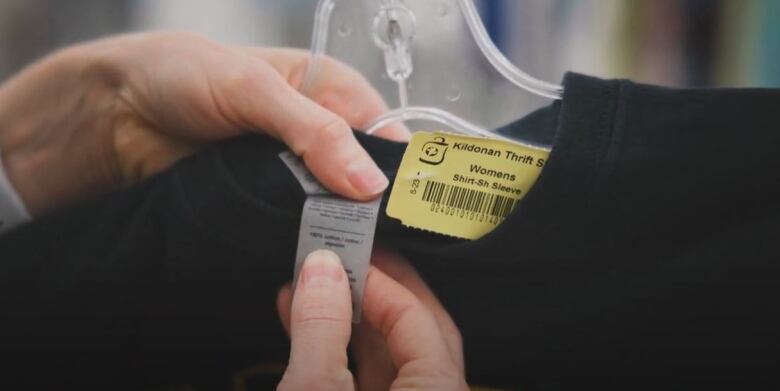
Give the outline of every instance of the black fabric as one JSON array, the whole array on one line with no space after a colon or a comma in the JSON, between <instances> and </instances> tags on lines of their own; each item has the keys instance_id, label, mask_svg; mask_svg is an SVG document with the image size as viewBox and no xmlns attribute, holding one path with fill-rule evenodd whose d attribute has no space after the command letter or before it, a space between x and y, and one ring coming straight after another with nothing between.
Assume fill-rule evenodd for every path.
<instances>
[{"instance_id":1,"label":"black fabric","mask_svg":"<svg viewBox=\"0 0 780 391\"><path fill-rule=\"evenodd\" d=\"M406 253L451 312L463 333L469 380L476 384L533 389L567 389L587 386L676 389L718 384L771 386L779 348L780 249L780 122L776 118L780 97L779 90L675 90L569 74L563 100L500 131L531 138L555 133L554 149L538 183L502 225L481 240L466 242L408 229L383 215L378 225L378 242ZM217 389L259 380L241 378L259 363L285 363L289 343L276 319L276 290L291 277L303 193L278 156L283 145L261 136L249 136L216 146L135 187L54 213L0 238L0 347L8 373L0 381L46 382L131 388L184 384ZM361 142L392 179L406 146L358 134Z\"/></svg>"}]
</instances>

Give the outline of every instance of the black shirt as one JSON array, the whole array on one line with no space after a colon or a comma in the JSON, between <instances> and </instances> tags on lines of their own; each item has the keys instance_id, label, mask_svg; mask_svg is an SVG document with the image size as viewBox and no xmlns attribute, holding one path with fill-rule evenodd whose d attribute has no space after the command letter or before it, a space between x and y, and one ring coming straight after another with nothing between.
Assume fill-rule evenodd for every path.
<instances>
[{"instance_id":1,"label":"black shirt","mask_svg":"<svg viewBox=\"0 0 780 391\"><path fill-rule=\"evenodd\" d=\"M554 149L539 181L502 225L480 240L468 242L408 229L383 214L377 230L377 242L404 252L417 266L453 316L463 334L469 381L480 384L537 389L580 388L587 385L684 388L714 384L769 384L778 356L780 277L780 120L780 91L753 89L676 90L568 74L564 99L500 130L539 142L554 133ZM263 136L249 136L218 145L135 187L50 214L0 238L0 354L12 360L6 380L139 387L190 383L215 387L228 386L260 363L284 363L289 344L275 316L276 289L291 278L303 192L277 155L284 146ZM359 139L392 180L406 146L359 134ZM25 377L30 373L46 373L50 376Z\"/></svg>"}]
</instances>

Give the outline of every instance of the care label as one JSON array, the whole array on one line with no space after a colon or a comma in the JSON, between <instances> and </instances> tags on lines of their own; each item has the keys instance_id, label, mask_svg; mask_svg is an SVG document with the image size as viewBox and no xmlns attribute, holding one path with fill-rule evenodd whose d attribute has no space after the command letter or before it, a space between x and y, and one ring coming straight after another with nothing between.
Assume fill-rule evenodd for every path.
<instances>
[{"instance_id":1,"label":"care label","mask_svg":"<svg viewBox=\"0 0 780 391\"><path fill-rule=\"evenodd\" d=\"M465 239L478 239L491 231L505 219L536 182L549 156L549 151L542 149L501 140L469 137L444 133L416 132L408 146L396 177L387 207L388 216L399 219L407 226Z\"/></svg>"},{"instance_id":2,"label":"care label","mask_svg":"<svg viewBox=\"0 0 780 391\"><path fill-rule=\"evenodd\" d=\"M301 185L306 195L322 195L331 194L331 192L320 183L308 169L302 159L301 159L290 151L286 151L279 154L280 159L285 163Z\"/></svg>"},{"instance_id":3,"label":"care label","mask_svg":"<svg viewBox=\"0 0 780 391\"><path fill-rule=\"evenodd\" d=\"M307 256L317 250L330 250L338 255L344 267L350 283L353 311L353 323L359 323L362 311L362 299L371 257L381 198L368 202L351 201L332 194L317 181L305 166L301 160L290 152L283 152L280 157L295 175L308 196L303 207L296 256L293 287L296 285L300 270Z\"/></svg>"},{"instance_id":4,"label":"care label","mask_svg":"<svg viewBox=\"0 0 780 391\"><path fill-rule=\"evenodd\" d=\"M2 162L2 156L0 156L0 235L25 222L29 221L30 217L22 200L16 192L7 177Z\"/></svg>"}]
</instances>

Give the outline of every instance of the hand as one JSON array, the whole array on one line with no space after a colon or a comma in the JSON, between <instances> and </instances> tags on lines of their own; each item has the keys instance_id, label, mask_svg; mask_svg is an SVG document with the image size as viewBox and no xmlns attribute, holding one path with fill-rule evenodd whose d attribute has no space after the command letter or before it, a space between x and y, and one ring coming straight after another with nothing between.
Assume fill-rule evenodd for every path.
<instances>
[{"instance_id":1,"label":"hand","mask_svg":"<svg viewBox=\"0 0 780 391\"><path fill-rule=\"evenodd\" d=\"M310 255L303 266L294 297L288 284L279 294L278 305L283 325L291 336L291 351L289 365L277 390L316 390L334 391L355 390L357 385L359 390L467 390L464 373L461 337L453 321L435 297L412 268L397 256L379 251L373 262L380 268L372 266L367 277L363 305L363 321L356 331L353 342L357 361L357 378L354 379L347 366L347 348L352 330L350 292L347 277L337 256L331 252L319 251Z\"/></svg>"},{"instance_id":2,"label":"hand","mask_svg":"<svg viewBox=\"0 0 780 391\"><path fill-rule=\"evenodd\" d=\"M298 92L309 58L307 52L285 49L266 49L223 45L189 33L145 33L116 37L66 49L27 69L0 88L0 149L9 177L32 214L39 214L54 207L140 180L160 171L209 142L236 136L245 131L263 131L283 141L300 156L323 184L341 194L354 199L369 199L384 190L389 182L354 138L350 126L360 128L386 110L383 100L358 73L332 59L323 60L323 78L308 98ZM397 139L408 137L398 125L380 136Z\"/></svg>"}]
</instances>

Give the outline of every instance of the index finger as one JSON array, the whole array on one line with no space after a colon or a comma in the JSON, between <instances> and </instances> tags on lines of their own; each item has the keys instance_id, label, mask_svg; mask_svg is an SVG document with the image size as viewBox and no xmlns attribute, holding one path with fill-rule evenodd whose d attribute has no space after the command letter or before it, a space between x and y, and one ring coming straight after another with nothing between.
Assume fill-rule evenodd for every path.
<instances>
[{"instance_id":1,"label":"index finger","mask_svg":"<svg viewBox=\"0 0 780 391\"><path fill-rule=\"evenodd\" d=\"M413 267L399 254L377 247L374 251L372 262L375 266L413 293L433 314L438 323L451 354L455 362L462 371L464 370L464 360L462 348L462 335L452 318L439 300Z\"/></svg>"},{"instance_id":2,"label":"index finger","mask_svg":"<svg viewBox=\"0 0 780 391\"><path fill-rule=\"evenodd\" d=\"M370 325L381 333L385 340L391 357L396 368L400 368L409 363L420 360L437 363L452 363L453 360L435 317L419 299L410 291L375 267L371 267L366 282L364 294L363 309L364 318Z\"/></svg>"},{"instance_id":3,"label":"index finger","mask_svg":"<svg viewBox=\"0 0 780 391\"><path fill-rule=\"evenodd\" d=\"M303 91L315 102L344 119L352 128L364 130L369 126L371 122L383 114L387 113L389 109L381 96L359 72L345 64L332 58L324 56L320 58L319 73L328 77L318 77L309 91ZM311 54L304 50L281 48L247 48L255 55L265 60L294 88L300 91L311 59ZM402 123L393 123L381 128L376 132L377 136L396 141L407 141L411 134Z\"/></svg>"}]
</instances>

